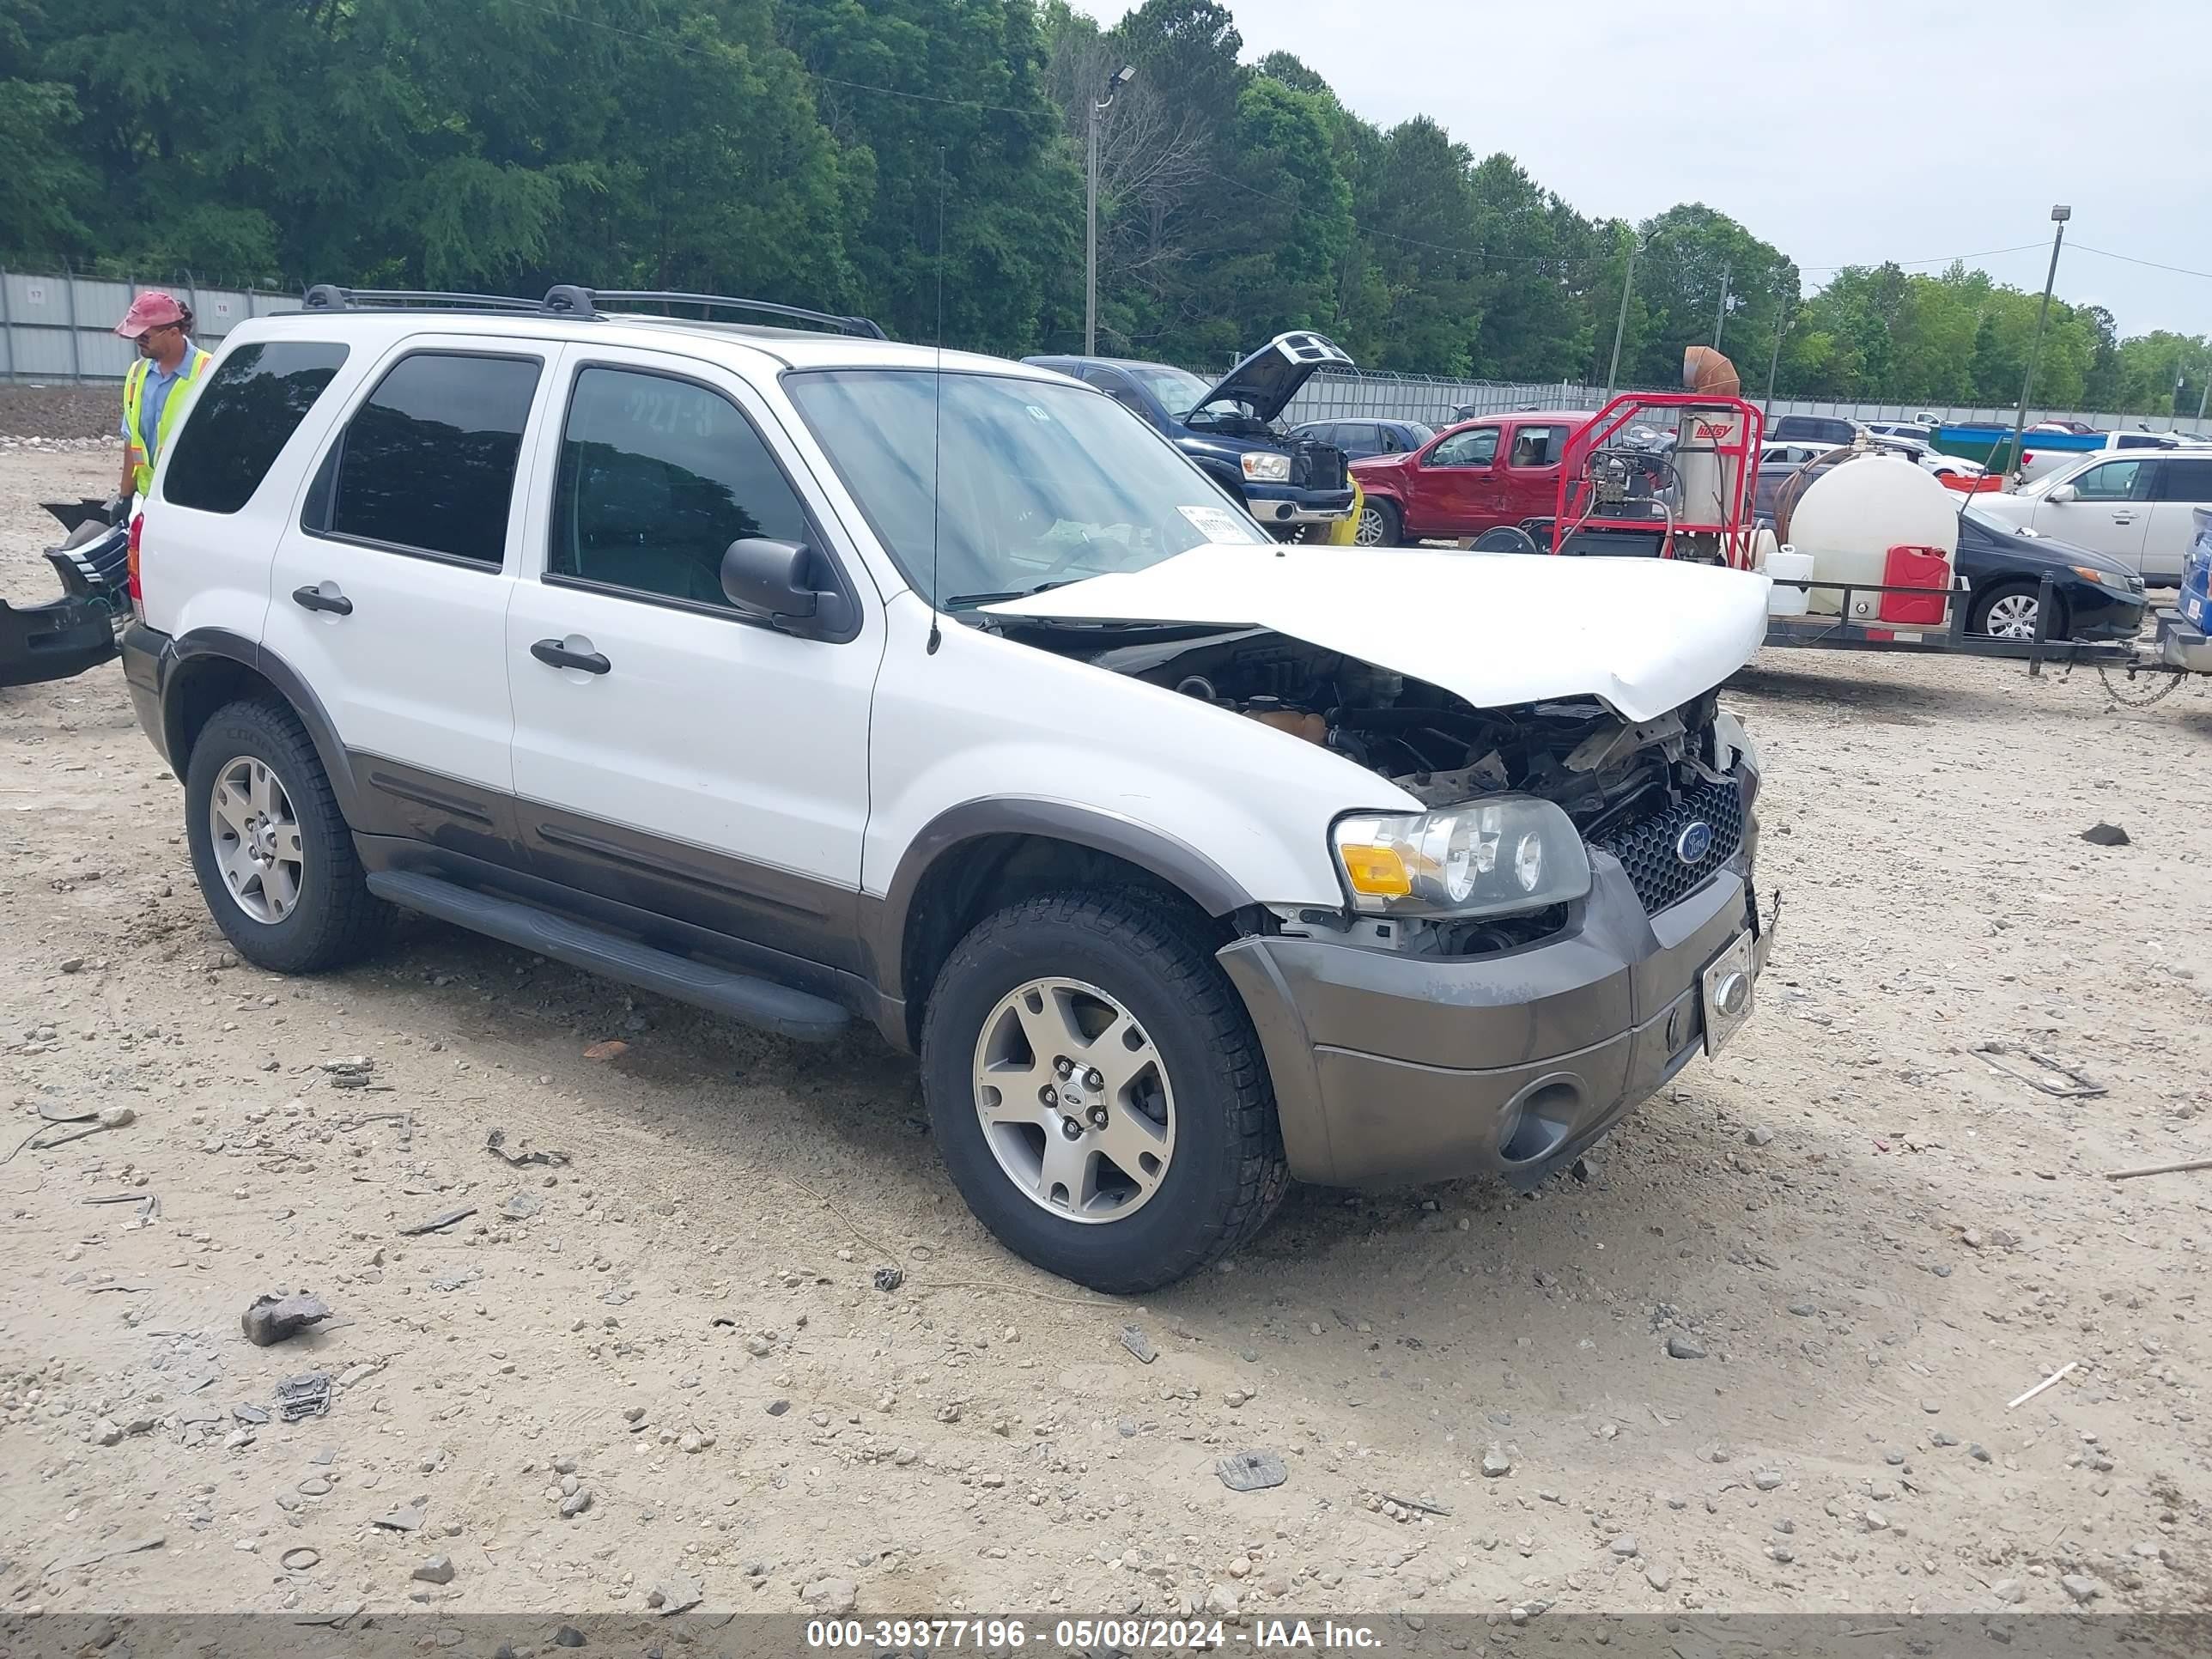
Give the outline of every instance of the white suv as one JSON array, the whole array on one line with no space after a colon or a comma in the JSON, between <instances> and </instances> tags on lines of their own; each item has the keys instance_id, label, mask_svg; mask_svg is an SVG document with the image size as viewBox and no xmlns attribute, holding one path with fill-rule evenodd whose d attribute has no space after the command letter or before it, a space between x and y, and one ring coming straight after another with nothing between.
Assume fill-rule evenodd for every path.
<instances>
[{"instance_id":1,"label":"white suv","mask_svg":"<svg viewBox=\"0 0 2212 1659\"><path fill-rule=\"evenodd\" d=\"M2010 525L2109 555L2155 587L2179 586L2188 551L2196 534L2195 512L2212 503L2212 447L2168 447L2117 458L2104 451L2087 453L2012 494L1978 496L1979 509Z\"/></svg>"},{"instance_id":2,"label":"white suv","mask_svg":"<svg viewBox=\"0 0 2212 1659\"><path fill-rule=\"evenodd\" d=\"M415 910L799 1039L831 1039L857 1018L915 1051L941 1156L972 1209L1015 1252L1071 1279L1124 1293L1169 1283L1253 1235L1294 1177L1358 1185L1490 1172L1534 1185L1745 1019L1764 951L1751 884L1757 757L1713 692L1763 638L1763 580L1686 564L1278 545L1170 445L1094 389L1007 362L890 343L859 320L784 313L815 331L608 313L637 297L557 288L544 301L434 308L410 296L313 290L307 309L238 326L160 463L135 562L141 613L123 648L141 720L183 783L191 859L217 923L248 960L282 972L328 970L371 951L396 909Z\"/></svg>"}]
</instances>

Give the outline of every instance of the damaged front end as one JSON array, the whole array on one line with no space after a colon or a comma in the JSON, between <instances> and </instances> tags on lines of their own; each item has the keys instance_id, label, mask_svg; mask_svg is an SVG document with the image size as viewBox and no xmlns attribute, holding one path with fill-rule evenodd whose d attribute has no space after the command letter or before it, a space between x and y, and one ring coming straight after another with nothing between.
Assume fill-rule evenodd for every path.
<instances>
[{"instance_id":1,"label":"damaged front end","mask_svg":"<svg viewBox=\"0 0 2212 1659\"><path fill-rule=\"evenodd\" d=\"M1746 853L1755 831L1749 806L1758 778L1747 738L1711 690L1648 720L1627 721L1595 696L1557 698L1501 708L1480 708L1428 683L1261 629L1111 645L1048 628L1031 641L1274 727L1339 754L1393 783L1425 807L1445 808L1506 795L1551 802L1566 816L1589 850L1617 860L1647 915L1667 910ZM1455 957L1492 954L1553 935L1568 925L1568 906L1554 902L1516 915L1403 917L1378 921L1352 911L1325 919L1396 951ZM1325 917L1308 912L1300 921L1322 926Z\"/></svg>"}]
</instances>

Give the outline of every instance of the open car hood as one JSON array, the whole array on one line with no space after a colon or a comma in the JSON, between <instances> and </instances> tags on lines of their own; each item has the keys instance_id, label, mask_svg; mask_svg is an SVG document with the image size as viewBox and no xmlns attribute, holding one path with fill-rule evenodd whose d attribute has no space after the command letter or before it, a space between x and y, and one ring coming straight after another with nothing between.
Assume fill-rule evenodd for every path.
<instances>
[{"instance_id":1,"label":"open car hood","mask_svg":"<svg viewBox=\"0 0 2212 1659\"><path fill-rule=\"evenodd\" d=\"M1437 686L1481 708L1595 695L1630 721L1650 720L1711 689L1749 660L1765 640L1768 580L1762 575L1674 561L1324 547L1206 544L1139 571L1105 574L983 609L991 614L1080 621L1261 627Z\"/></svg>"},{"instance_id":2,"label":"open car hood","mask_svg":"<svg viewBox=\"0 0 2212 1659\"><path fill-rule=\"evenodd\" d=\"M1325 337L1308 331L1285 332L1238 363L1195 407L1202 409L1218 402L1245 404L1256 419L1273 423L1310 376L1323 367L1352 368L1352 360Z\"/></svg>"}]
</instances>

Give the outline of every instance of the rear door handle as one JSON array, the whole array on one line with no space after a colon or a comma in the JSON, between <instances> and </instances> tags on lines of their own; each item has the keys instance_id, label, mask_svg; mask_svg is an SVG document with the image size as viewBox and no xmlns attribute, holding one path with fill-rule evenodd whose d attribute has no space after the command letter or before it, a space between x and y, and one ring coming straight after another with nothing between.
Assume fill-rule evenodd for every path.
<instances>
[{"instance_id":1,"label":"rear door handle","mask_svg":"<svg viewBox=\"0 0 2212 1659\"><path fill-rule=\"evenodd\" d=\"M605 675L611 671L611 662L605 655L595 652L572 652L561 639L544 639L533 643L530 648L533 657L550 666L578 670L595 675Z\"/></svg>"},{"instance_id":2,"label":"rear door handle","mask_svg":"<svg viewBox=\"0 0 2212 1659\"><path fill-rule=\"evenodd\" d=\"M325 592L317 586L304 586L295 590L291 597L296 604L311 611L349 617L354 611L353 603L340 592Z\"/></svg>"}]
</instances>

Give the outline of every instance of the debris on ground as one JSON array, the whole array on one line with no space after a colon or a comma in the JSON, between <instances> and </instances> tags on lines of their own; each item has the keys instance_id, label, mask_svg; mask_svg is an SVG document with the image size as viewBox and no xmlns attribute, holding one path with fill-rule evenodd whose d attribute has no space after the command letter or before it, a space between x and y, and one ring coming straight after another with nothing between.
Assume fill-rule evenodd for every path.
<instances>
[{"instance_id":1,"label":"debris on ground","mask_svg":"<svg viewBox=\"0 0 2212 1659\"><path fill-rule=\"evenodd\" d=\"M283 1378L276 1384L276 1397L279 1414L287 1424L327 1413L331 1402L331 1383L328 1374L318 1371Z\"/></svg>"},{"instance_id":2,"label":"debris on ground","mask_svg":"<svg viewBox=\"0 0 2212 1659\"><path fill-rule=\"evenodd\" d=\"M1992 1041L1976 1044L1972 1051L1992 1067L2047 1095L2060 1098L2099 1097L2108 1093L2107 1088L2049 1054L2006 1042ZM2019 1055L2039 1069L2040 1074L2006 1063L2002 1055Z\"/></svg>"},{"instance_id":3,"label":"debris on ground","mask_svg":"<svg viewBox=\"0 0 2212 1659\"><path fill-rule=\"evenodd\" d=\"M410 1577L415 1581L441 1585L451 1583L455 1576L455 1569L450 1556L440 1554L431 1557L414 1569Z\"/></svg>"},{"instance_id":4,"label":"debris on ground","mask_svg":"<svg viewBox=\"0 0 2212 1659\"><path fill-rule=\"evenodd\" d=\"M477 1206L466 1206L443 1212L422 1222L399 1229L399 1236L405 1237L421 1236L439 1231L453 1225L477 1213Z\"/></svg>"},{"instance_id":5,"label":"debris on ground","mask_svg":"<svg viewBox=\"0 0 2212 1659\"><path fill-rule=\"evenodd\" d=\"M876 1268L872 1279L874 1288L880 1292L889 1293L896 1291L904 1281L903 1271L896 1266L884 1266Z\"/></svg>"},{"instance_id":6,"label":"debris on ground","mask_svg":"<svg viewBox=\"0 0 2212 1659\"><path fill-rule=\"evenodd\" d=\"M400 1508L374 1519L372 1524L377 1527L404 1533L413 1533L420 1530L423 1524L425 1511L420 1504Z\"/></svg>"},{"instance_id":7,"label":"debris on ground","mask_svg":"<svg viewBox=\"0 0 2212 1659\"><path fill-rule=\"evenodd\" d=\"M283 1295L262 1294L241 1314L241 1328L247 1340L258 1346L268 1346L282 1341L331 1317L333 1310L319 1297L310 1293L298 1292Z\"/></svg>"},{"instance_id":8,"label":"debris on ground","mask_svg":"<svg viewBox=\"0 0 2212 1659\"><path fill-rule=\"evenodd\" d=\"M1158 1351L1142 1329L1135 1325L1126 1325L1121 1330L1119 1340L1121 1346L1141 1363L1150 1365L1158 1358Z\"/></svg>"},{"instance_id":9,"label":"debris on ground","mask_svg":"<svg viewBox=\"0 0 2212 1659\"><path fill-rule=\"evenodd\" d=\"M678 1577L660 1581L650 1590L646 1598L647 1605L665 1617L681 1613L698 1605L704 1598L703 1586L697 1579Z\"/></svg>"},{"instance_id":10,"label":"debris on ground","mask_svg":"<svg viewBox=\"0 0 2212 1659\"><path fill-rule=\"evenodd\" d=\"M610 1039L591 1043L582 1051L583 1058L592 1060L605 1060L616 1059L627 1053L630 1046L627 1042L618 1039Z\"/></svg>"},{"instance_id":11,"label":"debris on ground","mask_svg":"<svg viewBox=\"0 0 2212 1659\"><path fill-rule=\"evenodd\" d=\"M560 1152L532 1148L526 1139L518 1139L510 1145L504 1128L494 1127L488 1133L485 1148L512 1166L542 1165L555 1167L566 1166L570 1161L567 1154Z\"/></svg>"},{"instance_id":12,"label":"debris on ground","mask_svg":"<svg viewBox=\"0 0 2212 1659\"><path fill-rule=\"evenodd\" d=\"M1258 1491L1283 1485L1287 1480L1287 1469L1282 1459L1272 1451L1247 1450L1218 1459L1214 1468L1223 1486L1237 1492Z\"/></svg>"},{"instance_id":13,"label":"debris on ground","mask_svg":"<svg viewBox=\"0 0 2212 1659\"><path fill-rule=\"evenodd\" d=\"M2131 839L2124 828L2108 823L2100 821L2081 833L2080 838L2091 844L2105 847L2125 846L2131 844Z\"/></svg>"}]
</instances>

